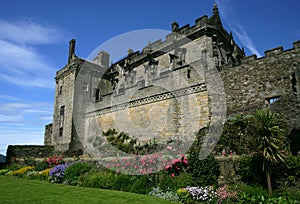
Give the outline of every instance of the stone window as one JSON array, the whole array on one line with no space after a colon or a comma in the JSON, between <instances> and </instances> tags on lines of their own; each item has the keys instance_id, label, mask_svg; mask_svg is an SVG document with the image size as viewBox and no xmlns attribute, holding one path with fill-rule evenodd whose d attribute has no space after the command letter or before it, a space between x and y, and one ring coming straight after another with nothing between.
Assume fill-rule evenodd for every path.
<instances>
[{"instance_id":1,"label":"stone window","mask_svg":"<svg viewBox=\"0 0 300 204\"><path fill-rule=\"evenodd\" d=\"M84 82L83 85L83 91L88 92L89 90L88 83Z\"/></svg>"},{"instance_id":2,"label":"stone window","mask_svg":"<svg viewBox=\"0 0 300 204\"><path fill-rule=\"evenodd\" d=\"M65 106L61 106L60 109L60 119L59 117L60 123L60 127L63 127L64 122L65 110Z\"/></svg>"},{"instance_id":3,"label":"stone window","mask_svg":"<svg viewBox=\"0 0 300 204\"><path fill-rule=\"evenodd\" d=\"M60 116L63 116L65 113L65 106L61 106L60 109Z\"/></svg>"},{"instance_id":4,"label":"stone window","mask_svg":"<svg viewBox=\"0 0 300 204\"><path fill-rule=\"evenodd\" d=\"M270 105L276 102L280 97L281 96L274 96L276 97L272 97L266 98L266 100L268 103Z\"/></svg>"},{"instance_id":5,"label":"stone window","mask_svg":"<svg viewBox=\"0 0 300 204\"><path fill-rule=\"evenodd\" d=\"M59 130L59 137L62 137L63 133L63 127L60 127Z\"/></svg>"},{"instance_id":6,"label":"stone window","mask_svg":"<svg viewBox=\"0 0 300 204\"><path fill-rule=\"evenodd\" d=\"M187 71L187 78L190 79L191 78L190 73L191 75L191 70L189 68Z\"/></svg>"},{"instance_id":7,"label":"stone window","mask_svg":"<svg viewBox=\"0 0 300 204\"><path fill-rule=\"evenodd\" d=\"M62 86L60 86L59 89L58 94L61 95L62 93Z\"/></svg>"},{"instance_id":8,"label":"stone window","mask_svg":"<svg viewBox=\"0 0 300 204\"><path fill-rule=\"evenodd\" d=\"M96 103L98 101L101 100L100 89L98 88L94 88L94 99Z\"/></svg>"}]
</instances>

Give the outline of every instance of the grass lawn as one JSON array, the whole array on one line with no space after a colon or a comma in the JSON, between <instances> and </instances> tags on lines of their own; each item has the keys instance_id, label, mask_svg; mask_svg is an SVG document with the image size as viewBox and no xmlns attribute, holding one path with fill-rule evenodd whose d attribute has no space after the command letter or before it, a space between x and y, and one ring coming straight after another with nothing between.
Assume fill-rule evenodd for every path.
<instances>
[{"instance_id":1,"label":"grass lawn","mask_svg":"<svg viewBox=\"0 0 300 204\"><path fill-rule=\"evenodd\" d=\"M87 204L91 203L108 204L120 204L124 203L129 204L174 204L174 202L167 201L144 195L135 194L131 193L107 190L90 188L86 188L71 186L56 184L34 180L29 180L11 177L9 176L0 176L0 204L9 203L41 203L45 204L50 203L82 203Z\"/></svg>"}]
</instances>

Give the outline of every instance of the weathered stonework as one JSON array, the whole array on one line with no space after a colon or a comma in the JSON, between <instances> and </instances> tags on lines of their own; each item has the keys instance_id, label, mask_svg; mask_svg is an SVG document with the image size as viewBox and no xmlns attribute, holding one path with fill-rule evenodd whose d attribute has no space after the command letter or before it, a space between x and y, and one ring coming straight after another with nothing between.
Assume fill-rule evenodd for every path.
<instances>
[{"instance_id":1,"label":"weathered stonework","mask_svg":"<svg viewBox=\"0 0 300 204\"><path fill-rule=\"evenodd\" d=\"M287 123L290 132L292 128L300 126L299 116L300 114L299 91L299 75L297 75L297 70L299 70L300 60L299 56L300 52L299 47L300 41L294 43L294 47L289 50L285 50L281 47L266 51L264 57L257 59L256 56L252 56L242 59L242 64L238 66L232 67L228 65L224 65L221 72L224 82L227 95L227 112L229 116L237 113L253 113L256 109L271 108L272 110L283 114L283 118Z\"/></svg>"},{"instance_id":2,"label":"weathered stonework","mask_svg":"<svg viewBox=\"0 0 300 204\"><path fill-rule=\"evenodd\" d=\"M179 137L185 141L189 141L194 139L196 131L211 124L222 117L229 116L239 113L252 113L257 109L269 107L275 111L284 113L284 118L288 123L289 131L299 126L300 106L300 62L299 58L300 42L295 42L293 49L285 50L281 47L266 51L264 57L258 59L254 56L245 57L244 53L234 41L232 34L227 32L222 25L216 5L212 17L204 16L196 20L194 26L186 25L180 28L177 22L172 23L172 32L166 36L165 40L160 39L147 45L141 52L128 49L128 56L109 66L109 53L101 51L92 62L77 57L74 52L75 40L70 41L70 46L68 64L57 72L54 112L52 129L48 125L45 135L45 144L54 145L56 150L64 151L68 150L87 149L96 137L101 137L103 131L114 128L118 131L123 131L140 140L147 140L154 137L160 142Z\"/></svg>"}]
</instances>

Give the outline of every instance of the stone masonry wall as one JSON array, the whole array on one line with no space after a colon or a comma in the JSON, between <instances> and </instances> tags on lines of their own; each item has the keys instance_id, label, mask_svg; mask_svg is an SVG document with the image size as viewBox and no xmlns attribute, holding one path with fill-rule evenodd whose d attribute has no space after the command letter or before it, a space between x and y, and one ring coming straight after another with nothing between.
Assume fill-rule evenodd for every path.
<instances>
[{"instance_id":1,"label":"stone masonry wall","mask_svg":"<svg viewBox=\"0 0 300 204\"><path fill-rule=\"evenodd\" d=\"M228 65L223 67L222 73L222 77L224 81L225 89L227 96L227 112L229 116L239 113L252 113L257 109L261 109L269 107L275 111L283 113L283 119L287 122L289 127L295 127L299 126L300 107L299 102L297 99L300 90L295 88L300 82L299 79L295 78L295 72L300 64L300 51L299 47L300 41L294 43L293 49L285 50L281 47L266 51L264 57L256 59L256 56L252 56L245 58L240 66L232 67Z\"/></svg>"}]
</instances>

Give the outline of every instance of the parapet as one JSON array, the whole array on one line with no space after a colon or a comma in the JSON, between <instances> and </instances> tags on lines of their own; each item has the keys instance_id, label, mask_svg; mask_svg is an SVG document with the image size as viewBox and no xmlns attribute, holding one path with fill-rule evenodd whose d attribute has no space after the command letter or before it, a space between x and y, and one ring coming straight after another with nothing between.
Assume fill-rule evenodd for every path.
<instances>
[{"instance_id":1,"label":"parapet","mask_svg":"<svg viewBox=\"0 0 300 204\"><path fill-rule=\"evenodd\" d=\"M296 41L293 43L293 46L295 50L299 50L300 48L300 40Z\"/></svg>"},{"instance_id":2,"label":"parapet","mask_svg":"<svg viewBox=\"0 0 300 204\"><path fill-rule=\"evenodd\" d=\"M283 51L284 50L282 46L279 46L279 47L268 50L265 51L264 54L265 52L265 57L273 56L274 55L281 54Z\"/></svg>"}]
</instances>

